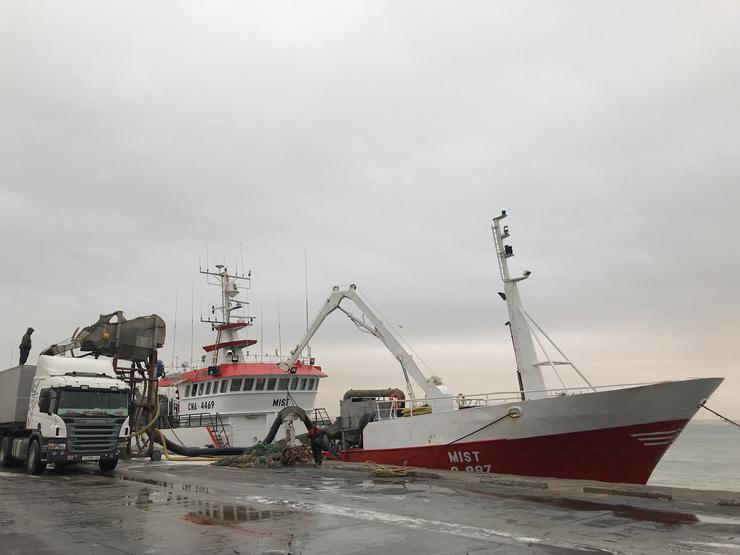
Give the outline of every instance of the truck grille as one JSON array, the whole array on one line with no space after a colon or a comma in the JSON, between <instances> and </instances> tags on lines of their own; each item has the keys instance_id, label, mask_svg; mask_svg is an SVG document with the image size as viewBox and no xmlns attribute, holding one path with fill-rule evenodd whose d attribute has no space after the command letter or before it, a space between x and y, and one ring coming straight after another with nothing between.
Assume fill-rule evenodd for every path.
<instances>
[{"instance_id":1,"label":"truck grille","mask_svg":"<svg viewBox=\"0 0 740 555\"><path fill-rule=\"evenodd\" d=\"M67 448L70 453L101 453L116 450L121 425L125 419L102 418L92 419L78 419L64 418L67 428Z\"/></svg>"}]
</instances>

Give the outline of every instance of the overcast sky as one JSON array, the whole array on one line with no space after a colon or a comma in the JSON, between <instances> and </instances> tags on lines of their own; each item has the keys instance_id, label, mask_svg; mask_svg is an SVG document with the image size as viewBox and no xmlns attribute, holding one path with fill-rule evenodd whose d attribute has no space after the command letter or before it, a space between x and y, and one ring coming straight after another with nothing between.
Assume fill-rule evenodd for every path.
<instances>
[{"instance_id":1,"label":"overcast sky","mask_svg":"<svg viewBox=\"0 0 740 555\"><path fill-rule=\"evenodd\" d=\"M521 288L524 305L594 383L641 382L693 376L722 376L727 378L708 405L740 418L740 4L734 1L690 2L223 2L0 2L0 189L2 256L0 279L0 360L17 362L20 337L28 325L36 328L33 353L118 308L130 317L158 312L169 325L165 361L190 359L191 315L219 299L198 276L198 263L219 263L252 269L251 312L261 317L249 334L255 339L263 331L265 352L278 349L277 299L280 295L283 352L287 353L305 330L304 248L308 259L309 300L312 316L334 284L356 283L455 394L515 388L514 365L489 220L506 208L515 252L514 269L533 271ZM342 314L335 314L315 338L312 351L330 377L322 383L318 402L336 414L340 395L350 387L401 386L399 365L374 338L358 332ZM195 353L212 339L208 328L195 324Z\"/></svg>"}]
</instances>

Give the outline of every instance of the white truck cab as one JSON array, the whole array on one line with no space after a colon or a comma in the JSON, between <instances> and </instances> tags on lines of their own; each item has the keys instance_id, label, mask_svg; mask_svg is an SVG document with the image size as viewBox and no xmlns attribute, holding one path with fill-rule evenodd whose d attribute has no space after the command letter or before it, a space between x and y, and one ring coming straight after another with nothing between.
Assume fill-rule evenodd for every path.
<instances>
[{"instance_id":1,"label":"white truck cab","mask_svg":"<svg viewBox=\"0 0 740 555\"><path fill-rule=\"evenodd\" d=\"M129 431L129 386L116 376L110 360L41 355L36 366L21 366L0 372L0 388L3 404L0 410L0 466L10 466L17 462L24 462L29 473L42 473L49 462L58 466L83 462L97 462L103 472L114 469L119 457L124 454ZM25 409L25 421L20 420Z\"/></svg>"}]
</instances>

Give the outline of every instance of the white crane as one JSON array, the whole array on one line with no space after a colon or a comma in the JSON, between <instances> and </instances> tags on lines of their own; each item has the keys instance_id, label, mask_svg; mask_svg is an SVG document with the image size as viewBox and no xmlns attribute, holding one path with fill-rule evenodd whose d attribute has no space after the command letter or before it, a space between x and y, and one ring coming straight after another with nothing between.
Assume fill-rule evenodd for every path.
<instances>
[{"instance_id":1,"label":"white crane","mask_svg":"<svg viewBox=\"0 0 740 555\"><path fill-rule=\"evenodd\" d=\"M434 411L454 410L454 400L448 389L437 376L426 377L419 368L411 356L381 321L359 296L354 285L350 285L346 290L334 285L331 293L307 330L303 338L286 360L279 363L280 368L286 372L295 372L295 365L302 352L329 314L338 309L350 318L355 325L371 334L380 340L383 344L400 363L405 378L410 399L415 400L410 379L416 382L424 392L426 403L432 406ZM339 305L345 299L349 299L362 311L363 315L360 319ZM365 318L371 323L366 323Z\"/></svg>"}]
</instances>

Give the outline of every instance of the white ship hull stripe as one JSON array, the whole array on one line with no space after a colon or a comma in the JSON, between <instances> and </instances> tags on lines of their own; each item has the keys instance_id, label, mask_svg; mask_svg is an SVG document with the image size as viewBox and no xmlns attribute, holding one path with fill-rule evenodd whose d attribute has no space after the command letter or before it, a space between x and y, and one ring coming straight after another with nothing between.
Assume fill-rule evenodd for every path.
<instances>
[{"instance_id":1,"label":"white ship hull stripe","mask_svg":"<svg viewBox=\"0 0 740 555\"><path fill-rule=\"evenodd\" d=\"M655 432L641 433L631 434L632 437L655 436L674 434L680 430L678 429L673 429L675 430L671 430Z\"/></svg>"}]
</instances>

